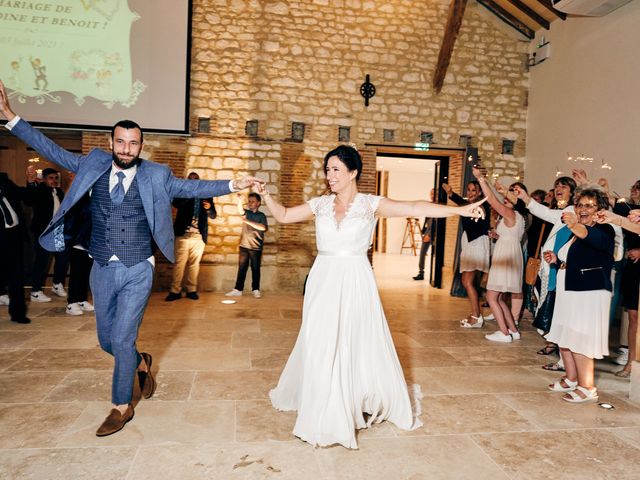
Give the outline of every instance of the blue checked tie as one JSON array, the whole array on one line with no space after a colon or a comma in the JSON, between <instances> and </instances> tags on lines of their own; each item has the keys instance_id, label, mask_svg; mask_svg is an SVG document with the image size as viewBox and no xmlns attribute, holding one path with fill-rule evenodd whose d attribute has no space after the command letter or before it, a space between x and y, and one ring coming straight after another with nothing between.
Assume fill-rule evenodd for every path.
<instances>
[{"instance_id":1,"label":"blue checked tie","mask_svg":"<svg viewBox=\"0 0 640 480\"><path fill-rule=\"evenodd\" d=\"M114 205L120 205L124 198L125 194L123 182L125 175L122 171L115 173L118 178L118 182L115 187L111 190L110 195L112 201Z\"/></svg>"}]
</instances>

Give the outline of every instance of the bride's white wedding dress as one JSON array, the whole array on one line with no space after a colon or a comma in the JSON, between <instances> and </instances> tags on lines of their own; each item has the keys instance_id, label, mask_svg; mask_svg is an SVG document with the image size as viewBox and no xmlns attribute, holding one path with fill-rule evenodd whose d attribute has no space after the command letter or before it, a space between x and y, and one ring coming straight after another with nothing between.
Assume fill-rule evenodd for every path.
<instances>
[{"instance_id":1,"label":"bride's white wedding dress","mask_svg":"<svg viewBox=\"0 0 640 480\"><path fill-rule=\"evenodd\" d=\"M302 323L298 338L277 385L270 393L273 406L279 410L288 411L297 410L298 414L293 434L313 445L325 446L339 444L349 448L357 448L355 431L388 419L401 429L410 430L423 425L418 418L420 391L419 386L414 386L410 396L388 327L367 253L376 221L375 212L381 197L358 193L341 223L336 222L334 210L334 194L312 199L308 202L316 218L316 237L318 253L307 280Z\"/></svg>"}]
</instances>

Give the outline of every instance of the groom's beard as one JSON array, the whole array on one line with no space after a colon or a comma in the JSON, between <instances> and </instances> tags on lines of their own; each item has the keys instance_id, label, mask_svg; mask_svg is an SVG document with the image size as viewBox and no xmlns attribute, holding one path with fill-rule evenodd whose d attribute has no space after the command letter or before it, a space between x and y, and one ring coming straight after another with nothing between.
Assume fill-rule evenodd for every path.
<instances>
[{"instance_id":1,"label":"groom's beard","mask_svg":"<svg viewBox=\"0 0 640 480\"><path fill-rule=\"evenodd\" d=\"M127 162L120 159L115 152L112 152L112 159L113 161L119 168L124 169L128 169L141 163L141 160L139 156L137 156L133 158L129 161Z\"/></svg>"}]
</instances>

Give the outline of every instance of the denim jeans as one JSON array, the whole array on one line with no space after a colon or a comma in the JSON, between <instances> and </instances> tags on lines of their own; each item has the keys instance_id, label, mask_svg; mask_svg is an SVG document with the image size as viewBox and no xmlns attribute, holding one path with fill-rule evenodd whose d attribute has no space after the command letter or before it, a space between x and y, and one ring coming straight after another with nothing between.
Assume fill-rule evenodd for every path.
<instances>
[{"instance_id":1,"label":"denim jeans","mask_svg":"<svg viewBox=\"0 0 640 480\"><path fill-rule=\"evenodd\" d=\"M252 279L252 290L260 290L260 269L262 250L251 250L243 247L239 247L239 265L235 287L236 290L243 291L245 280L249 264L251 265Z\"/></svg>"},{"instance_id":2,"label":"denim jeans","mask_svg":"<svg viewBox=\"0 0 640 480\"><path fill-rule=\"evenodd\" d=\"M90 277L90 283L93 296L96 318L98 339L102 349L113 356L115 361L112 384L112 403L116 405L131 403L136 370L141 358L136 348L137 335L150 294L153 280L153 267L149 261L145 260L129 268L120 262L110 262L103 267L94 261Z\"/></svg>"}]
</instances>

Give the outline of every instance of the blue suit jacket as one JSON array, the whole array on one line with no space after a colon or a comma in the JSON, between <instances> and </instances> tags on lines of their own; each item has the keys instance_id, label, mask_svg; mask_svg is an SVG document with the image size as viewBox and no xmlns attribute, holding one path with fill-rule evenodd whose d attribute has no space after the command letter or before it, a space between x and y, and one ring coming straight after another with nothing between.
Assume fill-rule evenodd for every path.
<instances>
[{"instance_id":1,"label":"blue suit jacket","mask_svg":"<svg viewBox=\"0 0 640 480\"><path fill-rule=\"evenodd\" d=\"M172 199L176 197L185 198L204 198L224 195L231 192L228 180L193 180L176 178L167 166L148 161L142 160L137 169L136 177L145 213L154 241L168 260L174 263L174 235L172 221ZM63 232L65 215L92 187L101 176L112 167L112 154L100 149L94 149L87 155L80 155L64 150L21 118L10 131L44 157L62 167L75 173L75 178L60 207L40 237L39 241L43 248L50 251L60 251L65 248L58 240Z\"/></svg>"}]
</instances>

